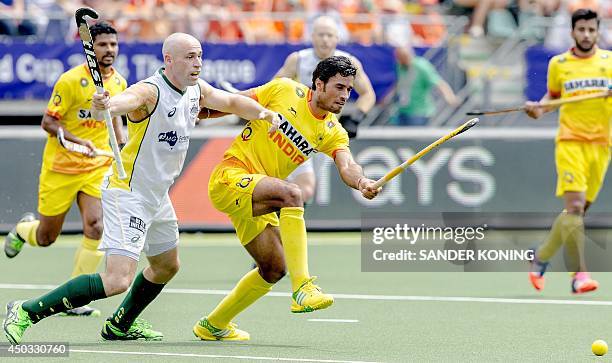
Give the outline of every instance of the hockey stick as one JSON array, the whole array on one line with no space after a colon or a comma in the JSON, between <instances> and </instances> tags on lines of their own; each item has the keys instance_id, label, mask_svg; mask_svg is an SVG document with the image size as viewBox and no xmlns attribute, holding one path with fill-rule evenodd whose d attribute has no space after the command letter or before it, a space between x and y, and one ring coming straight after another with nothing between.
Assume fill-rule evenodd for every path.
<instances>
[{"instance_id":1,"label":"hockey stick","mask_svg":"<svg viewBox=\"0 0 612 363\"><path fill-rule=\"evenodd\" d=\"M63 129L60 127L57 131L57 139L60 145L68 151L77 153L92 157L101 156L112 158L114 157L113 153L105 150L97 149L91 150L89 147L66 140L65 138Z\"/></svg>"},{"instance_id":2,"label":"hockey stick","mask_svg":"<svg viewBox=\"0 0 612 363\"><path fill-rule=\"evenodd\" d=\"M377 189L385 184L403 171L420 158L428 153L433 149L449 140L450 139L468 130L474 126L479 122L479 118L473 118L468 121L448 134L440 138L423 149L400 165L394 168L382 177L374 184L373 188Z\"/></svg>"},{"instance_id":3,"label":"hockey stick","mask_svg":"<svg viewBox=\"0 0 612 363\"><path fill-rule=\"evenodd\" d=\"M98 94L104 93L104 88L98 62L94 51L93 40L89 28L85 19L86 15L96 20L99 17L95 10L88 8L79 8L75 14L78 31L80 36L87 61L88 66ZM119 148L114 130L110 112L107 108L104 112L104 117L108 132L111 146L116 163L119 179L126 179L127 175L124 169Z\"/></svg>"},{"instance_id":4,"label":"hockey stick","mask_svg":"<svg viewBox=\"0 0 612 363\"><path fill-rule=\"evenodd\" d=\"M552 100L540 103L538 106L539 107L560 106L566 104L580 102L588 100L600 98L604 98L609 96L609 92L600 92L589 94L576 96ZM525 106L521 106L519 107L505 109L485 111L477 111L467 112L466 115L474 116L483 115L491 115L507 113L521 111L525 110Z\"/></svg>"}]
</instances>

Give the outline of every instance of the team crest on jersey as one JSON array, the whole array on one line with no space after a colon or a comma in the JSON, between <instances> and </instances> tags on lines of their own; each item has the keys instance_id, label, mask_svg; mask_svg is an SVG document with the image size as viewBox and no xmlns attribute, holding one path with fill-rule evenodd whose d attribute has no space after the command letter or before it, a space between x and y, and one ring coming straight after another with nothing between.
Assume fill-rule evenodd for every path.
<instances>
[{"instance_id":1,"label":"team crest on jersey","mask_svg":"<svg viewBox=\"0 0 612 363\"><path fill-rule=\"evenodd\" d=\"M296 88L296 95L301 98L304 98L305 97L305 93L304 92L301 88L297 87Z\"/></svg>"},{"instance_id":2,"label":"team crest on jersey","mask_svg":"<svg viewBox=\"0 0 612 363\"><path fill-rule=\"evenodd\" d=\"M53 105L58 106L61 104L62 99L59 93L55 93L55 94L52 101Z\"/></svg>"},{"instance_id":3,"label":"team crest on jersey","mask_svg":"<svg viewBox=\"0 0 612 363\"><path fill-rule=\"evenodd\" d=\"M574 179L574 177L572 173L568 171L565 171L564 174L564 179L566 183L573 183Z\"/></svg>"},{"instance_id":4,"label":"team crest on jersey","mask_svg":"<svg viewBox=\"0 0 612 363\"><path fill-rule=\"evenodd\" d=\"M119 85L121 84L121 79L120 81L119 77L115 76L114 79L116 84Z\"/></svg>"},{"instance_id":5,"label":"team crest on jersey","mask_svg":"<svg viewBox=\"0 0 612 363\"><path fill-rule=\"evenodd\" d=\"M158 142L167 142L171 147L175 146L178 140L177 132L175 131L170 131L166 132L163 132L158 135Z\"/></svg>"},{"instance_id":6,"label":"team crest on jersey","mask_svg":"<svg viewBox=\"0 0 612 363\"><path fill-rule=\"evenodd\" d=\"M200 109L199 105L194 103L191 107L190 110L190 114L191 118L196 118L199 113Z\"/></svg>"},{"instance_id":7,"label":"team crest on jersey","mask_svg":"<svg viewBox=\"0 0 612 363\"><path fill-rule=\"evenodd\" d=\"M336 124L332 121L329 121L327 124L328 128L330 129L334 127L335 125Z\"/></svg>"},{"instance_id":8,"label":"team crest on jersey","mask_svg":"<svg viewBox=\"0 0 612 363\"><path fill-rule=\"evenodd\" d=\"M241 134L241 137L242 141L249 141L252 134L253 131L251 127L247 125L243 130Z\"/></svg>"},{"instance_id":9,"label":"team crest on jersey","mask_svg":"<svg viewBox=\"0 0 612 363\"><path fill-rule=\"evenodd\" d=\"M81 77L80 84L83 88L87 87L89 83L87 79L86 78L82 78Z\"/></svg>"},{"instance_id":10,"label":"team crest on jersey","mask_svg":"<svg viewBox=\"0 0 612 363\"><path fill-rule=\"evenodd\" d=\"M241 182L236 183L237 186L244 189L248 187L251 182L253 181L253 177L244 177L239 181Z\"/></svg>"}]
</instances>

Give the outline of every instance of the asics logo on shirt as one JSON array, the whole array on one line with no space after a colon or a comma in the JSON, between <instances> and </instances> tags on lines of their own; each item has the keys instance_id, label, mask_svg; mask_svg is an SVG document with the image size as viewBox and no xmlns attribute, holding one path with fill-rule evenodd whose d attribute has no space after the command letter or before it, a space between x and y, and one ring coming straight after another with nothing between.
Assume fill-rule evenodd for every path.
<instances>
[{"instance_id":1,"label":"asics logo on shirt","mask_svg":"<svg viewBox=\"0 0 612 363\"><path fill-rule=\"evenodd\" d=\"M176 107L174 107L169 111L168 116L169 117L171 117L175 115L176 111Z\"/></svg>"}]
</instances>

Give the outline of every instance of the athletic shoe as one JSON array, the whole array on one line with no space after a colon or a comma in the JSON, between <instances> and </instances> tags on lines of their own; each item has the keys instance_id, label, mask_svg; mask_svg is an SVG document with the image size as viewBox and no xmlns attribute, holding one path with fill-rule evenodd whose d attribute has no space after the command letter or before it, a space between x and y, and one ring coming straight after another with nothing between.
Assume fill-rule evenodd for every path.
<instances>
[{"instance_id":1,"label":"athletic shoe","mask_svg":"<svg viewBox=\"0 0 612 363\"><path fill-rule=\"evenodd\" d=\"M151 329L152 325L144 320L139 318L137 318L128 330L125 332L114 326L110 320L106 320L101 332L102 338L106 340L132 340L143 339L147 341L160 341L163 337L163 333Z\"/></svg>"},{"instance_id":2,"label":"athletic shoe","mask_svg":"<svg viewBox=\"0 0 612 363\"><path fill-rule=\"evenodd\" d=\"M78 316L82 317L86 316L91 317L97 317L101 316L101 311L97 309L91 307L87 305L83 306L68 310L57 315L62 316Z\"/></svg>"},{"instance_id":3,"label":"athletic shoe","mask_svg":"<svg viewBox=\"0 0 612 363\"><path fill-rule=\"evenodd\" d=\"M20 344L23 338L25 332L32 324L30 317L26 311L22 307L23 301L11 301L6 306L6 317L3 321L3 327L5 335L11 344Z\"/></svg>"},{"instance_id":4,"label":"athletic shoe","mask_svg":"<svg viewBox=\"0 0 612 363\"><path fill-rule=\"evenodd\" d=\"M194 325L193 330L194 335L202 340L210 341L214 341L218 340L223 341L244 341L250 339L250 335L248 332L238 329L236 324L230 322L226 328L224 329L217 328L210 324L207 317L203 317Z\"/></svg>"},{"instance_id":5,"label":"athletic shoe","mask_svg":"<svg viewBox=\"0 0 612 363\"><path fill-rule=\"evenodd\" d=\"M580 294L596 290L599 286L598 281L591 279L589 272L579 272L575 273L571 283L572 293L575 294Z\"/></svg>"},{"instance_id":6,"label":"athletic shoe","mask_svg":"<svg viewBox=\"0 0 612 363\"><path fill-rule=\"evenodd\" d=\"M312 282L316 279L316 277L312 277L307 280L293 293L291 311L293 313L306 313L326 308L332 305L334 301L333 297L330 295L322 293L321 289Z\"/></svg>"},{"instance_id":7,"label":"athletic shoe","mask_svg":"<svg viewBox=\"0 0 612 363\"><path fill-rule=\"evenodd\" d=\"M16 256L21 251L25 241L16 231L16 227L15 225L5 238L4 249L5 253L8 258L12 258ZM21 218L18 223L26 222L30 222L35 220L34 214L29 212L24 214Z\"/></svg>"},{"instance_id":8,"label":"athletic shoe","mask_svg":"<svg viewBox=\"0 0 612 363\"><path fill-rule=\"evenodd\" d=\"M544 274L549 264L548 262L543 262L538 259L534 250L534 258L531 262L531 266L529 274L529 279L534 288L538 291L544 290L545 281Z\"/></svg>"}]
</instances>

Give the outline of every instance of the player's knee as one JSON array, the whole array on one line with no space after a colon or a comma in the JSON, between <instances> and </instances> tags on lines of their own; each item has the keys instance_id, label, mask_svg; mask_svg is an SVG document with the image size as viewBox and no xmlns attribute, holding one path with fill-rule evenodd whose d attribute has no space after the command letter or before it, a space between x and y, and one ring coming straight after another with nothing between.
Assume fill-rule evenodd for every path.
<instances>
[{"instance_id":1,"label":"player's knee","mask_svg":"<svg viewBox=\"0 0 612 363\"><path fill-rule=\"evenodd\" d=\"M180 261L177 259L170 264L169 265L167 269L168 275L172 277L175 276L178 272L180 268Z\"/></svg>"},{"instance_id":2,"label":"player's knee","mask_svg":"<svg viewBox=\"0 0 612 363\"><path fill-rule=\"evenodd\" d=\"M259 265L260 272L262 277L266 282L271 283L275 283L281 280L286 274L286 268L284 264L274 263L264 263Z\"/></svg>"},{"instance_id":3,"label":"player's knee","mask_svg":"<svg viewBox=\"0 0 612 363\"><path fill-rule=\"evenodd\" d=\"M284 187L283 193L283 201L284 207L303 207L303 203L302 192L298 186L294 184L289 184Z\"/></svg>"},{"instance_id":4,"label":"player's knee","mask_svg":"<svg viewBox=\"0 0 612 363\"><path fill-rule=\"evenodd\" d=\"M160 267L159 273L164 275L165 276L169 279L176 275L178 272L180 268L180 263L178 259L172 261L167 263Z\"/></svg>"},{"instance_id":5,"label":"player's knee","mask_svg":"<svg viewBox=\"0 0 612 363\"><path fill-rule=\"evenodd\" d=\"M92 220L87 222L87 223L84 227L84 234L90 238L93 239L98 240L102 238L103 228L103 224L101 219L94 219Z\"/></svg>"},{"instance_id":6,"label":"player's knee","mask_svg":"<svg viewBox=\"0 0 612 363\"><path fill-rule=\"evenodd\" d=\"M566 209L569 214L584 214L585 210L585 202L581 200L573 200L566 204Z\"/></svg>"},{"instance_id":7,"label":"player's knee","mask_svg":"<svg viewBox=\"0 0 612 363\"><path fill-rule=\"evenodd\" d=\"M154 280L158 281L162 281L166 282L173 278L178 272L180 268L180 263L178 257L177 259L165 261L162 263L151 264L150 266L151 270L154 275Z\"/></svg>"},{"instance_id":8,"label":"player's knee","mask_svg":"<svg viewBox=\"0 0 612 363\"><path fill-rule=\"evenodd\" d=\"M43 233L39 233L37 236L37 244L42 247L47 247L54 243L58 236L57 234L50 232L47 232Z\"/></svg>"}]
</instances>

